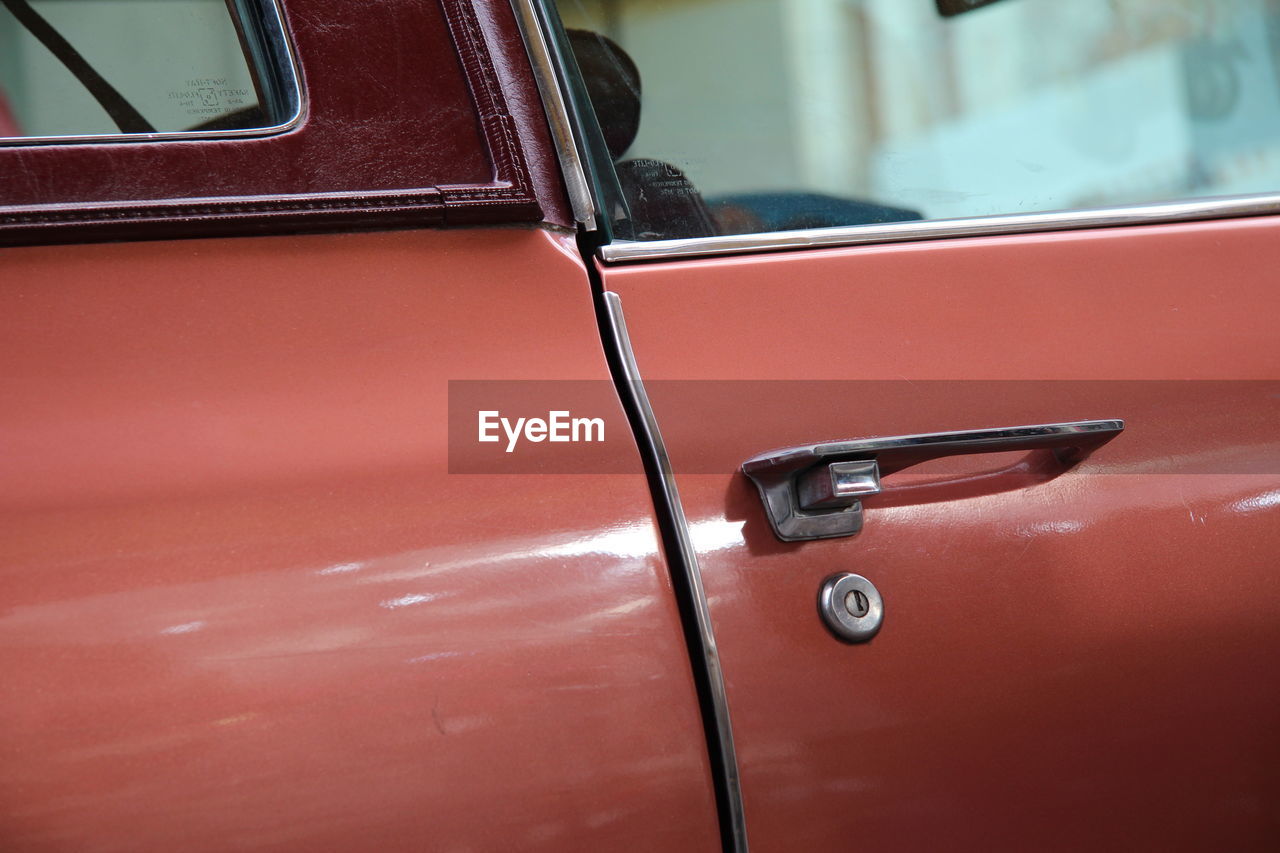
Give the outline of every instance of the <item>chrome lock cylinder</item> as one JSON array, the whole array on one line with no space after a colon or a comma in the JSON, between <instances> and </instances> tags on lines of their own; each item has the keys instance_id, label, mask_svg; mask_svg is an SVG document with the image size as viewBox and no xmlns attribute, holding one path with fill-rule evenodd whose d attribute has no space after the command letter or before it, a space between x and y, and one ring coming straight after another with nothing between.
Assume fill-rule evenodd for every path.
<instances>
[{"instance_id":1,"label":"chrome lock cylinder","mask_svg":"<svg viewBox=\"0 0 1280 853\"><path fill-rule=\"evenodd\" d=\"M882 625L884 610L883 600L874 585L864 577L851 573L843 573L828 578L821 588L819 598L819 610L826 625L839 638L851 643L865 642L874 637Z\"/></svg>"}]
</instances>

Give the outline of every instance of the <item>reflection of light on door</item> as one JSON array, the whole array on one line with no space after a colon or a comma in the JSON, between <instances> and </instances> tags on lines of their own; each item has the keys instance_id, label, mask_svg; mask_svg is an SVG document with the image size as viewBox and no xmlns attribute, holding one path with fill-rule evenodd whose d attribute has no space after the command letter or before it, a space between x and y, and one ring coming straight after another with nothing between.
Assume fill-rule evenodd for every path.
<instances>
[{"instance_id":1,"label":"reflection of light on door","mask_svg":"<svg viewBox=\"0 0 1280 853\"><path fill-rule=\"evenodd\" d=\"M175 625L162 629L160 633L170 635L190 633L201 629L206 624L202 621L197 620L191 622Z\"/></svg>"},{"instance_id":2,"label":"reflection of light on door","mask_svg":"<svg viewBox=\"0 0 1280 853\"><path fill-rule=\"evenodd\" d=\"M641 557L654 552L657 546L656 533L648 523L610 529L600 533L577 538L565 543L545 547L542 553L558 556L580 556L588 554L604 554L621 557Z\"/></svg>"},{"instance_id":3,"label":"reflection of light on door","mask_svg":"<svg viewBox=\"0 0 1280 853\"><path fill-rule=\"evenodd\" d=\"M316 574L323 575L343 574L358 571L365 566L360 562L350 562L335 565L318 570Z\"/></svg>"},{"instance_id":4,"label":"reflection of light on door","mask_svg":"<svg viewBox=\"0 0 1280 853\"><path fill-rule=\"evenodd\" d=\"M722 519L705 519L690 523L689 528L690 538L696 551L700 553L721 550L743 544L742 529L745 523L741 521L729 521Z\"/></svg>"},{"instance_id":5,"label":"reflection of light on door","mask_svg":"<svg viewBox=\"0 0 1280 853\"><path fill-rule=\"evenodd\" d=\"M1249 513L1267 510L1280 505L1280 490L1272 490L1248 497L1235 502L1231 506L1232 511L1239 513Z\"/></svg>"},{"instance_id":6,"label":"reflection of light on door","mask_svg":"<svg viewBox=\"0 0 1280 853\"><path fill-rule=\"evenodd\" d=\"M386 600L380 603L380 606L386 609L397 609L429 602L439 597L434 594L409 594L393 599Z\"/></svg>"}]
</instances>

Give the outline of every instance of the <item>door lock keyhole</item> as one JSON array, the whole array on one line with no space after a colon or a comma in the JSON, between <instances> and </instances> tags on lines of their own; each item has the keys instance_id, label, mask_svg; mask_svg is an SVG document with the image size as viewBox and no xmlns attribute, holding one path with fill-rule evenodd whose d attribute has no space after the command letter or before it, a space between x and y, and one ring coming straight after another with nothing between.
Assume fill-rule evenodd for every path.
<instances>
[{"instance_id":1,"label":"door lock keyhole","mask_svg":"<svg viewBox=\"0 0 1280 853\"><path fill-rule=\"evenodd\" d=\"M864 642L874 637L881 627L884 613L884 604L880 593L870 581L858 574L844 573L829 577L824 583L819 594L819 610L823 620L836 636L848 642Z\"/></svg>"},{"instance_id":2,"label":"door lock keyhole","mask_svg":"<svg viewBox=\"0 0 1280 853\"><path fill-rule=\"evenodd\" d=\"M862 618L868 613L870 606L867 595L861 590L852 590L845 596L845 606L850 615L856 618Z\"/></svg>"}]
</instances>

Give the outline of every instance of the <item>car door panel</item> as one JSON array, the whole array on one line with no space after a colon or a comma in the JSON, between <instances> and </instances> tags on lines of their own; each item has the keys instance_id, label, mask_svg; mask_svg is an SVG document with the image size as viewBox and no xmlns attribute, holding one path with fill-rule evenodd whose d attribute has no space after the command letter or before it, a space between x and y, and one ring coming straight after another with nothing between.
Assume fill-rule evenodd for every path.
<instances>
[{"instance_id":1,"label":"car door panel","mask_svg":"<svg viewBox=\"0 0 1280 853\"><path fill-rule=\"evenodd\" d=\"M1267 849L1275 841L1276 759L1277 582L1270 563L1280 540L1276 438L1280 359L1274 346L1276 219L1254 219L789 252L601 267L604 287L620 295L635 356L665 440L697 553L723 666L741 776L748 834L754 850L843 849L854 843L892 850L1022 848ZM818 441L1081 420L1122 417L1125 432L1074 468L1040 456L960 457L904 480L909 487L864 499L864 530L851 538L783 544L771 534L757 491L736 467L757 452ZM827 576L854 571L875 583L886 602L883 629L865 645L844 645L828 632L817 614L817 590Z\"/></svg>"},{"instance_id":2,"label":"car door panel","mask_svg":"<svg viewBox=\"0 0 1280 853\"><path fill-rule=\"evenodd\" d=\"M467 849L718 848L718 835L697 700L643 474L572 473L515 479L448 472L448 380L563 378L608 383L584 269L570 237L544 229L495 229L269 237L6 249L0 259L3 382L0 588L1 728L0 845L7 849Z\"/></svg>"}]
</instances>

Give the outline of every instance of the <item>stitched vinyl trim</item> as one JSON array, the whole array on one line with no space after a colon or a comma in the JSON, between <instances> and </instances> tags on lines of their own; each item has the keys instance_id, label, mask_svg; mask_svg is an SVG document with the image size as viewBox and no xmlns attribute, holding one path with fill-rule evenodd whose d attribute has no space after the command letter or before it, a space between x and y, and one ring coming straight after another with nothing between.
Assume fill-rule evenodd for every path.
<instances>
[{"instance_id":1,"label":"stitched vinyl trim","mask_svg":"<svg viewBox=\"0 0 1280 853\"><path fill-rule=\"evenodd\" d=\"M338 213L364 213L380 222L391 217L408 221L439 216L441 224L467 224L502 218L506 221L534 221L542 215L518 138L514 118L509 114L478 18L469 0L438 0L458 53L495 175L492 185L442 185L388 193L351 191L213 199L70 203L0 207L0 229L26 234L36 225L45 234L65 228L156 224L162 220L182 227L183 234L200 235L202 221L225 226L240 219L260 227L263 216L272 215L283 227ZM143 230L137 236L152 236Z\"/></svg>"}]
</instances>

